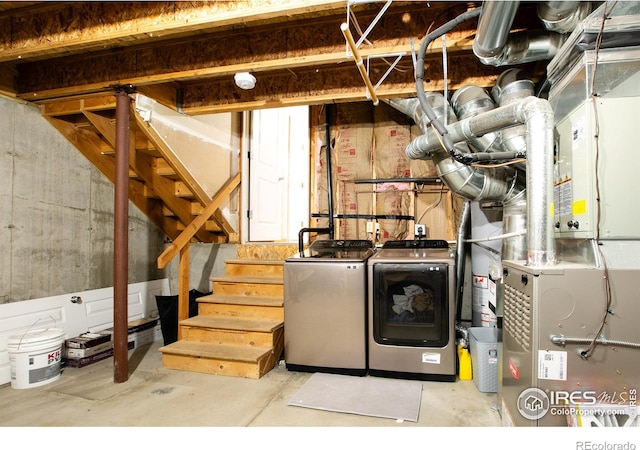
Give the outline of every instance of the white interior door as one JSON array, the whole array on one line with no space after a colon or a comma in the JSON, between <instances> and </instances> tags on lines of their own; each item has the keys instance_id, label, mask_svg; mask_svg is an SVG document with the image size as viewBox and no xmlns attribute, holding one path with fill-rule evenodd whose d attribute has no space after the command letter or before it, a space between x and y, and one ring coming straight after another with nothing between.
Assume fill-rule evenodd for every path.
<instances>
[{"instance_id":1,"label":"white interior door","mask_svg":"<svg viewBox=\"0 0 640 450\"><path fill-rule=\"evenodd\" d=\"M249 156L249 241L285 241L296 242L299 229L305 227L308 222L309 138L308 106L260 110L253 112Z\"/></svg>"}]
</instances>

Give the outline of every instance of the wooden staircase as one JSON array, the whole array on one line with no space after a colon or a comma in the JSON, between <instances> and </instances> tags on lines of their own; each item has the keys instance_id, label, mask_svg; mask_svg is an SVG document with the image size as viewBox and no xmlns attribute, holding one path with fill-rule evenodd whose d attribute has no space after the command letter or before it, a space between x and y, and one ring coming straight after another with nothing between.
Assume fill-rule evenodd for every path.
<instances>
[{"instance_id":1,"label":"wooden staircase","mask_svg":"<svg viewBox=\"0 0 640 450\"><path fill-rule=\"evenodd\" d=\"M165 142L160 134L136 111L135 105L132 101L130 116L129 174L128 187L130 200L156 225L172 240L176 239L189 225L212 201L212 197L193 176L190 171ZM116 125L116 100L114 95L105 95L82 99L71 99L47 102L41 108L43 116L64 136L97 168L110 180L115 183ZM194 241L208 243L238 242L239 236L224 216L219 207L193 236ZM223 185L213 198L220 197L221 201L226 199L239 183L239 173Z\"/></svg>"},{"instance_id":2,"label":"wooden staircase","mask_svg":"<svg viewBox=\"0 0 640 450\"><path fill-rule=\"evenodd\" d=\"M239 259L225 261L225 276L212 278L212 295L198 298L198 315L179 322L179 340L174 343L161 347L163 368L248 378L258 379L275 367L283 352L284 341L283 271L284 263L282 259Z\"/></svg>"}]
</instances>

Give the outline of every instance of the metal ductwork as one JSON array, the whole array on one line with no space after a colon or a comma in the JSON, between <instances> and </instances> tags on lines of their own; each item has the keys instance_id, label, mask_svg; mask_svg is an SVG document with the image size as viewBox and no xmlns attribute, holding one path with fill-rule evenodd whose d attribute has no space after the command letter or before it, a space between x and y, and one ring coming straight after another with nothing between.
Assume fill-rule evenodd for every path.
<instances>
[{"instance_id":1,"label":"metal ductwork","mask_svg":"<svg viewBox=\"0 0 640 450\"><path fill-rule=\"evenodd\" d=\"M552 58L564 38L558 32L545 35L509 33L520 2L484 2L483 7L466 12L427 35L421 45L416 66L417 99L386 99L388 104L412 118L423 133L408 145L405 152L409 159L431 159L435 164L439 175L451 191L468 199L500 202L506 207L514 205L515 216L522 217L520 211L526 202L527 264L536 267L556 264L552 219L549 214L553 193L554 113L548 101L535 97L533 83L517 70L510 70L502 75L492 93L497 108L482 88L464 87L454 94L452 109L442 94L424 91L424 54L429 43L463 21L478 17L479 22L473 46L474 53L485 64L502 65ZM480 161L520 158L526 156L526 173L508 165L493 168L483 167ZM551 15L569 17L574 11L574 6L553 2L546 10ZM476 153L472 153L467 142Z\"/></svg>"},{"instance_id":2,"label":"metal ductwork","mask_svg":"<svg viewBox=\"0 0 640 450\"><path fill-rule=\"evenodd\" d=\"M537 12L540 19L547 30L559 33L569 33L574 30L578 23L587 17L591 9L591 2L575 1L549 1L538 5Z\"/></svg>"},{"instance_id":3,"label":"metal ductwork","mask_svg":"<svg viewBox=\"0 0 640 450\"><path fill-rule=\"evenodd\" d=\"M548 31L510 33L513 22L520 3L519 1L485 1L478 23L477 32L473 44L473 52L483 64L495 66L513 65L542 60L552 59L566 38L560 33ZM561 5L567 2L550 2L547 8L542 10L546 14L550 28L553 20L563 23L555 31L572 26L569 17L573 17L573 5ZM562 16L562 20L557 18Z\"/></svg>"},{"instance_id":4,"label":"metal ductwork","mask_svg":"<svg viewBox=\"0 0 640 450\"><path fill-rule=\"evenodd\" d=\"M499 76L491 92L495 101L498 106L505 106L531 96L535 96L535 90L534 83L530 80L525 72L519 69L508 69ZM517 152L526 154L526 128L523 124L503 130L500 134L502 146L504 150ZM522 170L526 170L526 165L523 163L515 166Z\"/></svg>"},{"instance_id":5,"label":"metal ductwork","mask_svg":"<svg viewBox=\"0 0 640 450\"><path fill-rule=\"evenodd\" d=\"M534 267L552 265L556 263L552 222L549 214L553 191L552 169L553 165L553 112L548 101L534 97L526 97L520 101L511 103L481 114L449 124L447 128L452 141L457 145L475 137L520 124L526 124L526 146L528 150L526 183L527 199L527 263ZM451 158L431 129L423 129L424 134L416 138L406 149L406 155L411 159L432 159L436 165L439 175L452 191L471 200L483 200L500 201L506 204L516 202L524 197L524 176L522 172L508 167L497 169L485 169L481 167L465 165ZM415 123L425 123L417 99L395 99L387 102L401 112L417 114L414 118ZM436 93L427 93L430 99L443 97Z\"/></svg>"},{"instance_id":6,"label":"metal ductwork","mask_svg":"<svg viewBox=\"0 0 640 450\"><path fill-rule=\"evenodd\" d=\"M524 195L525 183L525 177L517 171L508 167L497 169L486 169L463 164L450 157L449 153L441 145L435 131L428 127L428 120L422 112L418 99L391 99L385 101L391 106L413 118L424 134L416 138L406 149L407 156L411 159L431 159L434 163L440 177L449 188L453 192L471 200L482 200L508 203ZM431 92L426 94L430 103L434 106L433 110L438 116L444 112L444 97L438 93ZM479 137L472 133L467 136L461 137L457 133L456 148L465 154L470 151L465 141L472 137ZM460 123L453 113L453 108L447 107L449 127L455 126ZM428 149L421 150L418 142L422 142L425 138L430 142Z\"/></svg>"},{"instance_id":7,"label":"metal ductwork","mask_svg":"<svg viewBox=\"0 0 640 450\"><path fill-rule=\"evenodd\" d=\"M486 112L494 109L495 105L492 99L484 89L478 86L471 85L467 85L456 90L451 99L452 106L456 115L460 120L475 116L483 112ZM476 151L487 152L502 151L502 146L500 133L487 133L481 136L470 139L469 143Z\"/></svg>"}]
</instances>

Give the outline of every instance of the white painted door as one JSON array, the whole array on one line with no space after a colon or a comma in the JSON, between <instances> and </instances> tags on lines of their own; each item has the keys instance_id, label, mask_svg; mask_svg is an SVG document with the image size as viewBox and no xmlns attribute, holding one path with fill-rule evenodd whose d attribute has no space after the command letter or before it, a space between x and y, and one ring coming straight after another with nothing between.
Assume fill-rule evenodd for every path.
<instances>
[{"instance_id":1,"label":"white painted door","mask_svg":"<svg viewBox=\"0 0 640 450\"><path fill-rule=\"evenodd\" d=\"M307 226L308 220L309 138L308 106L260 110L253 112L251 130L251 143L249 151L249 241L283 241L296 242L299 229Z\"/></svg>"}]
</instances>

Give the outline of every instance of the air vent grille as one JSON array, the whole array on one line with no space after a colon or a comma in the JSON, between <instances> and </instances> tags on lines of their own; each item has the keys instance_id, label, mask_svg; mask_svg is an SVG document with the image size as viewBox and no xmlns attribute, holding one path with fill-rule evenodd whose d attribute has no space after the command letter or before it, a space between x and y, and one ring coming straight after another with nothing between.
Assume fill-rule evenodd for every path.
<instances>
[{"instance_id":1,"label":"air vent grille","mask_svg":"<svg viewBox=\"0 0 640 450\"><path fill-rule=\"evenodd\" d=\"M531 347L531 297L520 291L508 285L505 285L504 318L504 328L514 338L517 343L521 345L524 351L529 351Z\"/></svg>"}]
</instances>

